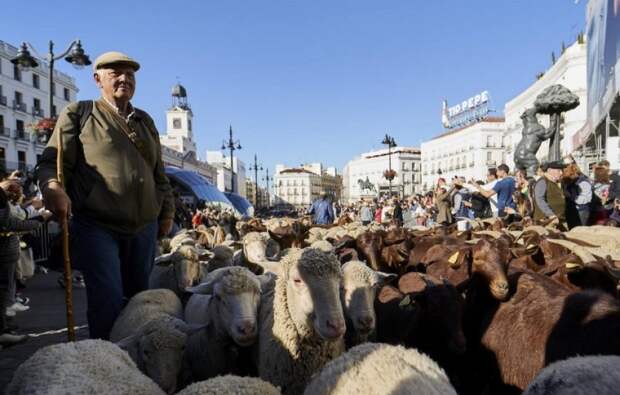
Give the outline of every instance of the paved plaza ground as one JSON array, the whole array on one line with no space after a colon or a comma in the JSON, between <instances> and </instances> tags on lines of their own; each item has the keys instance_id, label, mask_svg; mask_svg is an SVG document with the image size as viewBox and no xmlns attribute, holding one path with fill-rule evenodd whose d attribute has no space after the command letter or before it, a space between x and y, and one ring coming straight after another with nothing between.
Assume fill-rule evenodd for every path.
<instances>
[{"instance_id":1,"label":"paved plaza ground","mask_svg":"<svg viewBox=\"0 0 620 395\"><path fill-rule=\"evenodd\" d=\"M27 283L27 288L21 292L30 299L30 310L17 314L13 322L19 326L17 333L34 335L27 342L22 344L0 350L0 394L3 394L15 371L19 365L40 348L48 345L67 341L65 304L64 299L64 289L58 285L57 280L59 273L51 271L47 274L38 274ZM74 289L74 313L76 325L81 328L77 330L77 339L84 339L88 337L88 331L86 327L86 294L84 289Z\"/></svg>"}]
</instances>

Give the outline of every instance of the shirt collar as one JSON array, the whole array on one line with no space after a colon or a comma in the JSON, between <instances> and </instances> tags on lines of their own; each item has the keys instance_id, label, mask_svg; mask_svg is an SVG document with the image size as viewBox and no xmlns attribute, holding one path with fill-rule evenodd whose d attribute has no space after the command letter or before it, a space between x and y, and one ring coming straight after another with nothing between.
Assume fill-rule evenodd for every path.
<instances>
[{"instance_id":1,"label":"shirt collar","mask_svg":"<svg viewBox=\"0 0 620 395\"><path fill-rule=\"evenodd\" d=\"M128 120L136 116L136 113L134 108L130 102L127 105L128 112L129 112L125 119ZM102 95L102 98L105 102L106 103L120 115L122 116L120 112L118 107L113 103L109 101L104 97Z\"/></svg>"}]
</instances>

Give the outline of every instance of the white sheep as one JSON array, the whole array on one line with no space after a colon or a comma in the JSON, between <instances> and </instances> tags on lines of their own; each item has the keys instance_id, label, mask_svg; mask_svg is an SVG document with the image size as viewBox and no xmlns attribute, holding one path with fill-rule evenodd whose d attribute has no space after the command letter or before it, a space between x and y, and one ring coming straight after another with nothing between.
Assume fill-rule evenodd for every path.
<instances>
[{"instance_id":1,"label":"white sheep","mask_svg":"<svg viewBox=\"0 0 620 395\"><path fill-rule=\"evenodd\" d=\"M587 395L591 394L602 395L613 395L618 394L620 387L620 356L583 356L571 358L551 364L542 370L526 389L523 395Z\"/></svg>"},{"instance_id":2,"label":"white sheep","mask_svg":"<svg viewBox=\"0 0 620 395\"><path fill-rule=\"evenodd\" d=\"M278 266L273 261L279 259L280 247L278 243L270 237L269 233L265 232L250 232L244 236L242 243L243 246L241 250L236 252L233 258L233 264L236 266L243 266L247 267L253 272L259 274L263 272L265 265Z\"/></svg>"},{"instance_id":3,"label":"white sheep","mask_svg":"<svg viewBox=\"0 0 620 395\"><path fill-rule=\"evenodd\" d=\"M258 378L250 377L242 377L230 375L220 376L208 380L195 383L189 386L176 395L280 395L281 393L278 389L269 383Z\"/></svg>"},{"instance_id":4,"label":"white sheep","mask_svg":"<svg viewBox=\"0 0 620 395\"><path fill-rule=\"evenodd\" d=\"M180 297L186 289L199 282L203 274L203 264L200 259L207 257L211 257L213 254L205 250L198 249L192 245L179 245L169 253L160 256L155 259L155 266L151 272L149 279L149 288L154 289L163 288L171 290Z\"/></svg>"},{"instance_id":5,"label":"white sheep","mask_svg":"<svg viewBox=\"0 0 620 395\"><path fill-rule=\"evenodd\" d=\"M313 374L322 368L325 363L341 354L344 348L343 336L346 329L339 293L342 277L340 265L334 254L311 248L301 250L293 248L282 258L274 287L263 293L259 315L259 340L253 352L260 377L281 388L284 394L297 394L302 392L307 382Z\"/></svg>"},{"instance_id":6,"label":"white sheep","mask_svg":"<svg viewBox=\"0 0 620 395\"><path fill-rule=\"evenodd\" d=\"M188 328L182 319L183 315L182 305L179 299L172 291L165 289L142 291L133 297L117 319L111 331L110 339L128 352L131 357L136 363L139 369L149 376L168 393L172 393L177 387L177 377L182 368L183 357Z\"/></svg>"},{"instance_id":7,"label":"white sheep","mask_svg":"<svg viewBox=\"0 0 620 395\"><path fill-rule=\"evenodd\" d=\"M456 393L444 371L430 358L414 349L407 349L403 347L377 343L364 343L351 349L341 356L328 363L320 373L316 374L306 388L304 395L347 395L351 394L396 395L414 394L441 395L457 394Z\"/></svg>"},{"instance_id":8,"label":"white sheep","mask_svg":"<svg viewBox=\"0 0 620 395\"><path fill-rule=\"evenodd\" d=\"M374 271L364 263L360 261L349 261L342 266L343 274L343 285L341 294L344 311L347 322L346 344L350 347L368 341L369 337L374 331L376 324L376 317L374 307L374 303L377 290L390 281L396 278L398 275Z\"/></svg>"},{"instance_id":9,"label":"white sheep","mask_svg":"<svg viewBox=\"0 0 620 395\"><path fill-rule=\"evenodd\" d=\"M188 290L193 293L188 302L185 309L185 317L188 324L195 326L205 326L202 330L194 332L188 339L185 355L185 360L191 371L192 380L202 380L226 373L236 372L239 353L239 347L249 346L256 341L257 333L257 312L260 301L261 284L260 279L246 268L240 267L226 267L211 272L202 284Z\"/></svg>"},{"instance_id":10,"label":"white sheep","mask_svg":"<svg viewBox=\"0 0 620 395\"><path fill-rule=\"evenodd\" d=\"M40 349L18 367L6 391L6 395L34 395L67 394L87 395L102 394L133 395L165 395L155 382L140 372L128 354L113 343L101 340L84 340L82 341L57 344L45 347Z\"/></svg>"}]
</instances>

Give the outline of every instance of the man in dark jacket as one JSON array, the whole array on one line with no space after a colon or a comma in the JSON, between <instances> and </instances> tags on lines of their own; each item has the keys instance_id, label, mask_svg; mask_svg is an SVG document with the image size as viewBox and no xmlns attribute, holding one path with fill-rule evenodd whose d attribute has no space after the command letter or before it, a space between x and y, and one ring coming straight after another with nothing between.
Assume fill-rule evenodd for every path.
<instances>
[{"instance_id":1,"label":"man in dark jacket","mask_svg":"<svg viewBox=\"0 0 620 395\"><path fill-rule=\"evenodd\" d=\"M538 180L534 186L534 211L533 220L549 219L558 220L561 225L566 221L566 198L560 182L563 173L562 171L566 166L561 160L544 165L545 171L544 175Z\"/></svg>"}]
</instances>

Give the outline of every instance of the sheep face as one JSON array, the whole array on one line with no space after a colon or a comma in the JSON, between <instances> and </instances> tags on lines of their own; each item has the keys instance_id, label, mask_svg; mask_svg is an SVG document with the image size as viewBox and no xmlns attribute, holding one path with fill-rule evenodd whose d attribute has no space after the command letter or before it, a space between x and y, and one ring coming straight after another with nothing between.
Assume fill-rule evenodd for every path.
<instances>
[{"instance_id":1,"label":"sheep face","mask_svg":"<svg viewBox=\"0 0 620 395\"><path fill-rule=\"evenodd\" d=\"M202 269L197 250L192 246L182 246L177 251L173 259L175 276L179 290L185 290L193 285L201 279Z\"/></svg>"},{"instance_id":2,"label":"sheep face","mask_svg":"<svg viewBox=\"0 0 620 395\"><path fill-rule=\"evenodd\" d=\"M257 290L248 290L240 292L228 292L222 284L219 283L214 286L213 296L216 302L220 318L229 335L235 343L241 346L248 346L254 343L257 337L257 312L260 301L260 292Z\"/></svg>"},{"instance_id":3,"label":"sheep face","mask_svg":"<svg viewBox=\"0 0 620 395\"><path fill-rule=\"evenodd\" d=\"M244 238L243 247L243 251L246 258L249 262L256 264L267 261L269 258L273 258L279 254L279 245L274 240L270 239L269 235L265 233L252 232Z\"/></svg>"},{"instance_id":4,"label":"sheep face","mask_svg":"<svg viewBox=\"0 0 620 395\"><path fill-rule=\"evenodd\" d=\"M171 394L176 390L177 382L177 376L181 370L187 337L184 333L179 330L170 331L170 328L158 328L137 339L137 363L139 368L162 388L166 393Z\"/></svg>"},{"instance_id":5,"label":"sheep face","mask_svg":"<svg viewBox=\"0 0 620 395\"><path fill-rule=\"evenodd\" d=\"M354 331L361 335L367 335L374 331L376 322L374 306L374 302L377 290L384 285L390 280L396 277L396 275L373 271L363 263L358 261L350 261L343 266L343 285L341 289L341 297L346 318L352 323Z\"/></svg>"},{"instance_id":6,"label":"sheep face","mask_svg":"<svg viewBox=\"0 0 620 395\"><path fill-rule=\"evenodd\" d=\"M346 328L340 298L340 288L342 281L342 273L338 262L334 254L309 248L302 251L297 264L290 265L285 274L287 293L287 300L289 311L295 322L301 323L305 326L311 328L322 338L326 340L335 340L340 338L344 335Z\"/></svg>"}]
</instances>

